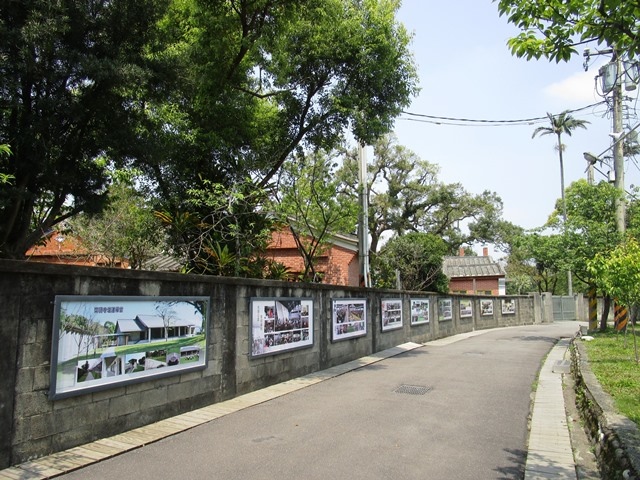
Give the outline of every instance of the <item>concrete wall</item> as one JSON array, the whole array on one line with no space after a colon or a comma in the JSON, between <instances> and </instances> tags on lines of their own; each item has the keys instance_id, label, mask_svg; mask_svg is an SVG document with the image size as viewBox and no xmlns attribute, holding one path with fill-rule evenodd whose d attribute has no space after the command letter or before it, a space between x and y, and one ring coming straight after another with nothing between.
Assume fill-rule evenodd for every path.
<instances>
[{"instance_id":1,"label":"concrete wall","mask_svg":"<svg viewBox=\"0 0 640 480\"><path fill-rule=\"evenodd\" d=\"M535 311L536 297L511 297L516 303L515 313L502 314L500 298L493 298L493 315L480 316L480 301L492 297L452 296L452 320L437 321L437 296L418 292L404 292L292 283L45 264L0 260L0 336L2 343L0 364L0 469L51 453L109 436L296 377L343 363L409 341L420 343L454 334L495 327L541 323L545 318ZM204 370L179 374L53 401L48 398L54 305L55 295L158 296L207 296L210 300L208 363ZM249 305L252 297L300 297L313 299L314 342L312 347L258 358L249 357ZM368 308L367 335L337 342L331 340L332 301L336 298L366 298ZM381 299L401 298L403 306L403 327L382 333L380 323ZM410 326L410 301L411 297L430 298L430 323ZM460 300L472 300L473 317L460 319Z\"/></svg>"}]
</instances>

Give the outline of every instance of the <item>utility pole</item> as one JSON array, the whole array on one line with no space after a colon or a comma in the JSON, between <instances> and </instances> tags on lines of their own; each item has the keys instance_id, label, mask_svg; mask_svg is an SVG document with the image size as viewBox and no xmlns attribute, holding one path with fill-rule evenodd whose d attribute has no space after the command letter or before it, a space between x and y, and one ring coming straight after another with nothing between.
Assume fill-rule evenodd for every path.
<instances>
[{"instance_id":1,"label":"utility pole","mask_svg":"<svg viewBox=\"0 0 640 480\"><path fill-rule=\"evenodd\" d=\"M358 161L359 183L360 210L358 231L359 259L360 272L362 276L361 285L367 288L371 286L369 266L368 209L368 198L367 191L368 187L367 180L367 166L366 153L363 145L358 143Z\"/></svg>"},{"instance_id":2,"label":"utility pole","mask_svg":"<svg viewBox=\"0 0 640 480\"><path fill-rule=\"evenodd\" d=\"M610 134L614 142L612 146L614 163L614 185L623 195L616 200L615 217L618 232L624 234L625 230L624 163L623 136L624 138L622 107L623 100L622 95L623 84L626 84L627 71L617 51L613 48L597 51L597 55L606 54L612 54L612 59L610 63L600 68L599 74L602 78L602 89L604 94L612 93L612 100L613 130ZM591 53L588 48L584 54L586 60L584 65L586 71ZM631 83L638 82L636 77Z\"/></svg>"},{"instance_id":3,"label":"utility pole","mask_svg":"<svg viewBox=\"0 0 640 480\"><path fill-rule=\"evenodd\" d=\"M613 90L613 130L612 135L614 142L613 154L614 160L614 185L618 190L624 194L624 156L622 136L623 132L622 105L622 86L624 73L622 69L622 62L617 54L614 50L613 55L613 60L615 64L616 78ZM625 234L625 200L623 194L616 201L616 219L617 231L621 234Z\"/></svg>"}]
</instances>

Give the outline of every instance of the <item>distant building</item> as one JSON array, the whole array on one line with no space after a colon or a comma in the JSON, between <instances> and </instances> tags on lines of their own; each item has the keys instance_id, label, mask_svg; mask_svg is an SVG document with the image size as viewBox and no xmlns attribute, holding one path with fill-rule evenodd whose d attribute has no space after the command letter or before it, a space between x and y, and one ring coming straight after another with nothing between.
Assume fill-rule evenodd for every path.
<instances>
[{"instance_id":1,"label":"distant building","mask_svg":"<svg viewBox=\"0 0 640 480\"><path fill-rule=\"evenodd\" d=\"M505 279L506 275L502 266L493 260L488 254L488 248L483 247L483 256L464 256L464 248L461 248L459 256L448 256L444 257L443 268L443 272L449 279L449 291L452 293L498 295L505 295L506 291L505 286Z\"/></svg>"},{"instance_id":2,"label":"distant building","mask_svg":"<svg viewBox=\"0 0 640 480\"><path fill-rule=\"evenodd\" d=\"M350 286L359 286L359 270L358 247L357 237L349 235L331 235L328 239L328 246L318 260L316 271L322 275L322 283L328 284ZM289 269L293 278L297 278L304 270L304 260L298 249L294 237L289 228L285 227L272 233L272 237L264 256L281 263Z\"/></svg>"}]
</instances>

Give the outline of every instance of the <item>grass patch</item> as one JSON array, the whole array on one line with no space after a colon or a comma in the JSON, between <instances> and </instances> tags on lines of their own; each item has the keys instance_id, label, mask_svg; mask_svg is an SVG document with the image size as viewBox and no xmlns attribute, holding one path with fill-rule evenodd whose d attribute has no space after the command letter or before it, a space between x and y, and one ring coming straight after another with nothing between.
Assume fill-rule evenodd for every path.
<instances>
[{"instance_id":1,"label":"grass patch","mask_svg":"<svg viewBox=\"0 0 640 480\"><path fill-rule=\"evenodd\" d=\"M640 426L640 371L640 367L635 360L633 336L630 328L626 335L626 343L624 333L618 333L611 331L593 334L595 340L588 342L584 342L591 368L604 390L611 395L619 412L633 421ZM636 339L640 345L640 338Z\"/></svg>"}]
</instances>

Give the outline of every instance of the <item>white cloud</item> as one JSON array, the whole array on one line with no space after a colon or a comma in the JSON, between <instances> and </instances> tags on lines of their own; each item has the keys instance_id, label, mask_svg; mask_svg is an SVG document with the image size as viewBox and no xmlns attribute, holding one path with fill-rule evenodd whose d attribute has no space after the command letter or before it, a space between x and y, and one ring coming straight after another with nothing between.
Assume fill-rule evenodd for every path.
<instances>
[{"instance_id":1,"label":"white cloud","mask_svg":"<svg viewBox=\"0 0 640 480\"><path fill-rule=\"evenodd\" d=\"M566 104L570 104L578 106L596 102L602 99L596 94L594 77L597 75L597 68L590 68L590 71L577 73L566 78L558 82L552 83L543 89L543 93L550 99Z\"/></svg>"}]
</instances>

